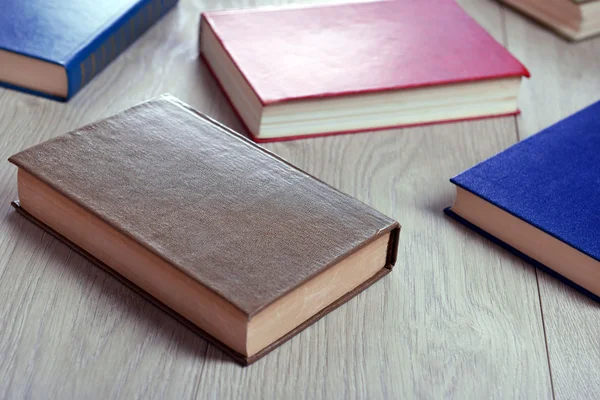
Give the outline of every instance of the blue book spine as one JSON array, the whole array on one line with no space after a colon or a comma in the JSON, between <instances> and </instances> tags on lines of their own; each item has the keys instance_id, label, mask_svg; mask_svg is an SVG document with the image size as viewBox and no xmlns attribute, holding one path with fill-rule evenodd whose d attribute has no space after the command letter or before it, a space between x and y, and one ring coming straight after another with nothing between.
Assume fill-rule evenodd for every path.
<instances>
[{"instance_id":1,"label":"blue book spine","mask_svg":"<svg viewBox=\"0 0 600 400\"><path fill-rule=\"evenodd\" d=\"M65 101L71 98L97 75L111 62L171 9L175 6L178 0L146 0L138 3L128 11L117 19L111 22L105 29L71 57L65 64L68 80L68 95Z\"/></svg>"}]
</instances>

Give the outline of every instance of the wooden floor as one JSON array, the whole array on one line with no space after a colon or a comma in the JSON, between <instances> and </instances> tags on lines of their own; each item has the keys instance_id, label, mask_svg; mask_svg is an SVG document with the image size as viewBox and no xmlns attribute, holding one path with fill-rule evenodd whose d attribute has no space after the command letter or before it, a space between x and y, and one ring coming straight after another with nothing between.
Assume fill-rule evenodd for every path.
<instances>
[{"instance_id":1,"label":"wooden floor","mask_svg":"<svg viewBox=\"0 0 600 400\"><path fill-rule=\"evenodd\" d=\"M400 221L403 226L397 267L392 274L249 368L239 368L220 352L13 212L8 203L17 197L16 168L6 163L0 170L0 399L219 398L303 398L310 399L447 398L470 399L507 398L600 399L600 306L446 218L441 211L453 201L452 176L600 98L600 37L573 45L497 3L486 0L462 0L463 8L531 69L533 77L523 85L520 97L522 116L272 144L266 147L311 173ZM205 67L197 59L197 27L201 10L255 6L257 2L182 0L179 6L126 52L69 103L63 104L11 91L0 90L0 158L4 159L20 150L164 92L171 93L238 131L243 128Z\"/></svg>"}]
</instances>

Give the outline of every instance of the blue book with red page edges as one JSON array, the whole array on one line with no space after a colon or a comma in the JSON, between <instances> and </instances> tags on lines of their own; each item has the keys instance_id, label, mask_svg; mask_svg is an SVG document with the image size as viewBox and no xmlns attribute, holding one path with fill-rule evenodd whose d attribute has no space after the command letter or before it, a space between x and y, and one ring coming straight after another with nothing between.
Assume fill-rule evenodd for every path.
<instances>
[{"instance_id":1,"label":"blue book with red page edges","mask_svg":"<svg viewBox=\"0 0 600 400\"><path fill-rule=\"evenodd\" d=\"M176 4L176 0L0 0L0 86L14 89L62 101L67 101Z\"/></svg>"},{"instance_id":2,"label":"blue book with red page edges","mask_svg":"<svg viewBox=\"0 0 600 400\"><path fill-rule=\"evenodd\" d=\"M597 301L600 299L600 101L590 106L451 179L457 187L457 200L452 207L445 210L448 215L532 264L540 268Z\"/></svg>"}]
</instances>

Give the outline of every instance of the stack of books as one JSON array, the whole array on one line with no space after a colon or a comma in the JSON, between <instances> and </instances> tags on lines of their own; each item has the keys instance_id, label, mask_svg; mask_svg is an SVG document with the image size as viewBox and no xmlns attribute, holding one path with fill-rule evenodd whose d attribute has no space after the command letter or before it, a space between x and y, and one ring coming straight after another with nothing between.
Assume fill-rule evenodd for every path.
<instances>
[{"instance_id":1,"label":"stack of books","mask_svg":"<svg viewBox=\"0 0 600 400\"><path fill-rule=\"evenodd\" d=\"M526 68L452 0L399 0L322 6L298 6L202 13L199 26L200 54L246 126L250 140L167 94L15 154L9 161L17 166L18 200L12 204L18 212L114 276L245 365L254 362L389 273L396 262L400 230L398 222L322 182L254 143L303 138L518 114L517 98L522 78L530 76ZM600 252L594 242L600 224L593 206L600 200L594 150L600 146L595 137L600 128L600 103L456 177L457 201L446 213L590 295L600 295L600 279L594 279ZM58 0L23 2L0 0L0 83L7 87L66 102L175 5L175 0L130 0L101 4L87 0L66 6ZM579 29L588 33L596 28L586 15L596 15L594 5L580 4L582 19Z\"/></svg>"}]
</instances>

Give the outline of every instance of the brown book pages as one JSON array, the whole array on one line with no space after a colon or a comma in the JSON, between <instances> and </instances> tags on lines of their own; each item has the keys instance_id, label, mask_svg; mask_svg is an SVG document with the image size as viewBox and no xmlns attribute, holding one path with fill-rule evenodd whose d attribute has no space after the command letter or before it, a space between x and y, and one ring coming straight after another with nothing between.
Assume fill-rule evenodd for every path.
<instances>
[{"instance_id":1,"label":"brown book pages","mask_svg":"<svg viewBox=\"0 0 600 400\"><path fill-rule=\"evenodd\" d=\"M14 163L167 261L224 298L250 317L274 301L355 251L388 232L393 231L388 251L388 269L395 263L399 225L395 221L303 172L218 123L192 110L171 96L163 96L26 150L9 159Z\"/></svg>"}]
</instances>

